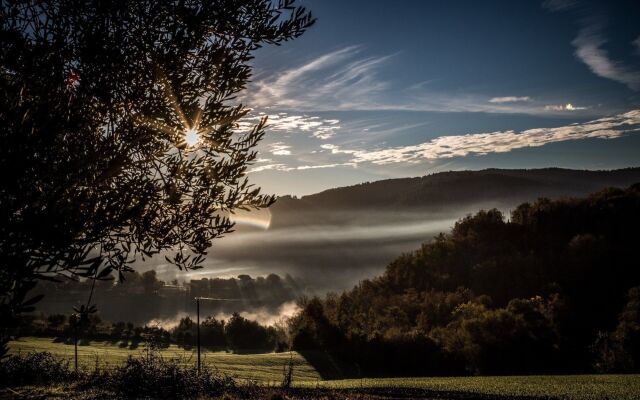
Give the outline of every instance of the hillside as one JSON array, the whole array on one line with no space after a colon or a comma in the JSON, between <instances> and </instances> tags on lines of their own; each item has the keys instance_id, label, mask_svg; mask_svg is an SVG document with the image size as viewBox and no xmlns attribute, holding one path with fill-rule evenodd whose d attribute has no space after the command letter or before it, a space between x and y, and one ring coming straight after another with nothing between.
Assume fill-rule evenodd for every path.
<instances>
[{"instance_id":1,"label":"hillside","mask_svg":"<svg viewBox=\"0 0 640 400\"><path fill-rule=\"evenodd\" d=\"M296 321L293 342L295 350L323 349L367 368L369 374L485 374L584 373L588 371L640 371L640 267L637 256L637 227L640 223L640 184L624 189L605 189L584 198L544 199L519 205L508 218L497 210L479 211L458 221L450 231L422 244L417 250L401 255L389 264L381 276L362 282L341 295L329 295L323 300L311 300Z\"/></svg>"},{"instance_id":2,"label":"hillside","mask_svg":"<svg viewBox=\"0 0 640 400\"><path fill-rule=\"evenodd\" d=\"M357 185L332 189L298 199L288 196L281 197L272 208L275 224L281 219L289 220L287 214L316 211L335 210L386 210L390 209L431 211L436 212L449 210L453 207L482 203L491 203L495 206L503 205L508 206L542 197L556 198L564 196L582 196L608 186L625 187L640 181L640 168L631 168L603 171L576 170L555 168L543 169L489 169L477 171L463 171L441 172L421 177L393 179L363 183Z\"/></svg>"}]
</instances>

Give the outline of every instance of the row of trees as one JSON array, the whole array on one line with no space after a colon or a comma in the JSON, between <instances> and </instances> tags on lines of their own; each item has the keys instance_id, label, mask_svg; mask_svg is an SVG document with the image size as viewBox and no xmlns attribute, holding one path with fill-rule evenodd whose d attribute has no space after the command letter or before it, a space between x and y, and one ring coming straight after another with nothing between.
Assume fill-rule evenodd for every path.
<instances>
[{"instance_id":1,"label":"row of trees","mask_svg":"<svg viewBox=\"0 0 640 400\"><path fill-rule=\"evenodd\" d=\"M638 264L636 227L640 225L640 184L626 189L608 189L583 199L539 200L532 204L525 203L515 209L507 221L499 210L482 211L458 221L450 233L440 235L414 253L402 255L390 264L382 276L364 281L349 291L306 301L300 314L291 321L292 347L299 350L324 348L343 360L351 361L368 374L459 374L574 373L592 371L640 371L640 268Z\"/></svg>"},{"instance_id":2,"label":"row of trees","mask_svg":"<svg viewBox=\"0 0 640 400\"><path fill-rule=\"evenodd\" d=\"M122 320L140 324L153 319L168 319L185 312L195 311L194 297L207 297L232 300L203 303L203 312L212 315L236 311L240 312L258 309L265 309L275 313L282 304L295 301L303 292L303 284L287 274L282 278L275 274L270 274L265 277L253 277L244 274L234 278L197 279L182 283L176 281L167 283L159 279L155 271L151 270L143 273L134 272L128 273L126 281L116 284L112 281L72 280L66 279L60 282L41 282L33 289L33 293L47 295L47 301L40 305L39 310L47 314L67 313L78 304L78 300L85 300L93 293L93 301L104 319L112 321Z\"/></svg>"},{"instance_id":3,"label":"row of trees","mask_svg":"<svg viewBox=\"0 0 640 400\"><path fill-rule=\"evenodd\" d=\"M197 338L197 325L190 317L183 317L175 327L168 329L153 325L137 326L129 322L106 323L98 315L90 315L85 324L80 324L75 315L54 314L40 318L24 318L19 328L22 336L30 336L55 337L57 340L72 343L77 333L81 344L87 344L92 341L108 341L123 347L134 349L147 342L162 347L166 347L173 343L188 348L195 346ZM200 329L201 345L211 349L239 351L282 351L288 348L286 327L284 325L264 326L257 322L245 318L235 312L228 320L219 319L208 317L201 321Z\"/></svg>"},{"instance_id":4,"label":"row of trees","mask_svg":"<svg viewBox=\"0 0 640 400\"><path fill-rule=\"evenodd\" d=\"M288 348L287 339L287 333L284 326L264 326L256 321L247 319L235 312L227 321L209 317L202 321L200 327L201 345L210 348L228 348L235 351L283 351ZM197 328L195 322L188 317L184 317L180 322L171 332L176 343L185 346L194 346L196 342Z\"/></svg>"}]
</instances>

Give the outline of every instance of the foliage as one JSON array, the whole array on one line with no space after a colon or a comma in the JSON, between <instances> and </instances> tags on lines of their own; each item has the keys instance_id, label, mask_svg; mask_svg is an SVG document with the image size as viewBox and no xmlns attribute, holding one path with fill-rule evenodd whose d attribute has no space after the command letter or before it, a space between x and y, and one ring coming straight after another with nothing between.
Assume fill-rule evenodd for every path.
<instances>
[{"instance_id":1,"label":"foliage","mask_svg":"<svg viewBox=\"0 0 640 400\"><path fill-rule=\"evenodd\" d=\"M154 398L195 398L200 395L206 394L210 396L220 395L227 390L233 390L236 384L232 378L221 375L214 375L206 367L198 373L194 366L184 366L174 359L167 360L156 356L150 356L139 358L129 357L124 364L108 372L103 382L104 386L128 398L139 398L143 396Z\"/></svg>"},{"instance_id":2,"label":"foliage","mask_svg":"<svg viewBox=\"0 0 640 400\"><path fill-rule=\"evenodd\" d=\"M42 352L38 353L30 353L24 356L10 356L0 364L0 386L37 385L47 385L73 381L79 382L79 386L93 389L100 388L113 392L117 395L132 398L148 397L155 398L194 398L201 394L215 395L227 391L235 391L236 382L228 376L211 373L206 367L198 374L195 367L182 365L175 359L168 360L152 355L137 358L129 357L125 363L109 370L101 370L97 369L92 372L72 372L69 363L55 358L51 353Z\"/></svg>"},{"instance_id":3,"label":"foliage","mask_svg":"<svg viewBox=\"0 0 640 400\"><path fill-rule=\"evenodd\" d=\"M274 335L270 333L270 328L261 326L258 322L246 319L235 312L225 326L225 332L229 346L233 349L257 349L264 348L272 350L275 348L275 342L273 339Z\"/></svg>"},{"instance_id":4,"label":"foliage","mask_svg":"<svg viewBox=\"0 0 640 400\"><path fill-rule=\"evenodd\" d=\"M218 320L213 317L208 317L201 322L200 333L201 345L209 348L228 349L236 351L243 350L273 351L278 349L278 345L282 340L282 334L276 327L262 326L258 322L247 319L235 312L228 321ZM180 320L178 325L171 330L172 339L178 344L189 347L196 345L197 329L195 322L190 317L185 317Z\"/></svg>"},{"instance_id":5,"label":"foliage","mask_svg":"<svg viewBox=\"0 0 640 400\"><path fill-rule=\"evenodd\" d=\"M13 315L30 310L39 298L26 298L38 279L61 273L105 279L115 270L121 275L135 259L170 250L166 260L184 269L198 268L214 239L233 230L228 214L238 208L265 207L274 201L249 184L244 173L257 154L252 150L264 134L265 118L247 131L239 131L239 121L249 110L235 99L250 78L253 53L264 44L278 44L300 36L315 20L292 0L129 1L125 2L86 1L40 1L23 0L0 2L0 167L3 172L0 182L0 291L1 340L6 341ZM200 137L198 143L189 143L195 133Z\"/></svg>"},{"instance_id":6,"label":"foliage","mask_svg":"<svg viewBox=\"0 0 640 400\"><path fill-rule=\"evenodd\" d=\"M630 289L627 295L627 302L619 316L618 320L618 324L613 332L609 333L600 333L597 338L593 346L596 357L594 367L600 372L631 371L640 371L640 285Z\"/></svg>"},{"instance_id":7,"label":"foliage","mask_svg":"<svg viewBox=\"0 0 640 400\"><path fill-rule=\"evenodd\" d=\"M292 347L297 350L323 349L361 366L364 374L377 375L457 374L464 370L476 374L512 374L582 372L592 370L593 344L600 332L608 332L613 344L607 351L618 355L615 370L634 371L638 364L637 339L640 321L638 290L632 288L640 283L640 271L637 267L636 238L631 229L640 224L640 184L626 189L607 189L583 199L571 198L556 200L540 199L533 204L525 203L514 209L508 222L499 210L482 211L459 220L449 234L441 234L414 253L403 255L390 263L382 276L362 282L349 291L302 303L302 312L291 321ZM408 354L404 362L392 363L387 356L376 357L371 354Z\"/></svg>"},{"instance_id":8,"label":"foliage","mask_svg":"<svg viewBox=\"0 0 640 400\"><path fill-rule=\"evenodd\" d=\"M69 361L54 357L50 352L40 352L38 353L30 353L24 356L13 355L0 362L0 386L32 384L48 384L54 382L68 381L76 376L69 367Z\"/></svg>"}]
</instances>

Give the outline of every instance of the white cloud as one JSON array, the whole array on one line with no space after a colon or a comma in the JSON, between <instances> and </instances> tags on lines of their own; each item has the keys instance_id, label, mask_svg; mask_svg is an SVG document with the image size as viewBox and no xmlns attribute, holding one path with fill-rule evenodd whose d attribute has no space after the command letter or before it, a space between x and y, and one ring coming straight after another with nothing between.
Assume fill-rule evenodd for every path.
<instances>
[{"instance_id":1,"label":"white cloud","mask_svg":"<svg viewBox=\"0 0 640 400\"><path fill-rule=\"evenodd\" d=\"M592 121L553 128L537 128L525 130L519 133L512 130L464 135L442 136L421 144L374 150L346 149L332 144L325 144L320 147L329 151L333 154L350 156L349 162L356 164L363 163L371 163L380 165L398 163L415 163L427 160L444 159L456 157L462 157L472 154L482 155L490 153L502 153L525 147L537 147L556 142L589 138L611 139L620 137L625 134L640 131L640 110L635 110L612 117L599 119Z\"/></svg>"},{"instance_id":2,"label":"white cloud","mask_svg":"<svg viewBox=\"0 0 640 400\"><path fill-rule=\"evenodd\" d=\"M576 49L575 53L577 57L587 65L592 72L599 76L619 82L624 84L633 90L640 90L640 70L625 65L621 62L610 59L608 53L602 48L606 41L599 32L599 28L596 24L582 29L572 43Z\"/></svg>"},{"instance_id":3,"label":"white cloud","mask_svg":"<svg viewBox=\"0 0 640 400\"><path fill-rule=\"evenodd\" d=\"M252 173L271 170L281 171L285 172L291 170L291 167L289 167L285 164L279 163L275 163L277 164L269 164L256 167L255 167L248 171L248 173Z\"/></svg>"},{"instance_id":4,"label":"white cloud","mask_svg":"<svg viewBox=\"0 0 640 400\"><path fill-rule=\"evenodd\" d=\"M301 65L294 66L288 69L260 74L245 92L242 101L259 109L288 110L293 113L285 118L275 118L270 114L270 127L275 130L289 128L289 123L295 124L300 119L312 130L313 124L320 122L308 120L307 112L355 110L463 112L512 113L545 114L544 104L534 100L528 96L513 96L495 97L488 100L484 94L439 92L428 86L432 79L404 87L396 87L381 78L379 71L389 65L394 55L366 57L360 46L350 46L317 57ZM315 137L326 140L334 135L336 130L325 126L312 131Z\"/></svg>"},{"instance_id":5,"label":"white cloud","mask_svg":"<svg viewBox=\"0 0 640 400\"><path fill-rule=\"evenodd\" d=\"M547 0L543 2L543 7L551 11L562 11L570 9L578 9L583 16L580 22L581 28L577 36L572 42L575 49L575 55L588 66L593 73L601 77L622 83L635 91L640 90L640 69L626 65L622 62L611 59L603 46L608 42L602 33L606 18L594 7L587 2L581 2L577 0ZM638 47L640 53L640 36L632 44ZM585 18L587 14L591 16Z\"/></svg>"},{"instance_id":6,"label":"white cloud","mask_svg":"<svg viewBox=\"0 0 640 400\"><path fill-rule=\"evenodd\" d=\"M550 111L574 111L585 110L589 107L575 106L571 103L568 103L564 104L559 104L545 105L545 110Z\"/></svg>"},{"instance_id":7,"label":"white cloud","mask_svg":"<svg viewBox=\"0 0 640 400\"><path fill-rule=\"evenodd\" d=\"M286 156L291 155L291 151L289 149L292 147L281 142L277 142L270 145L270 152L274 155Z\"/></svg>"},{"instance_id":8,"label":"white cloud","mask_svg":"<svg viewBox=\"0 0 640 400\"><path fill-rule=\"evenodd\" d=\"M302 65L274 73L253 83L247 91L247 103L260 107L271 107L285 109L307 110L332 109L344 109L363 106L371 101L373 95L388 87L387 83L377 79L376 74L378 67L387 61L391 56L355 58L360 52L359 46L350 46L320 56Z\"/></svg>"},{"instance_id":9,"label":"white cloud","mask_svg":"<svg viewBox=\"0 0 640 400\"><path fill-rule=\"evenodd\" d=\"M342 163L337 163L325 164L311 165L289 166L285 164L273 164L262 166L257 167L252 169L247 172L252 173L264 171L271 170L286 172L298 170L324 169L328 168L332 168L342 166L357 167L357 164L353 162L346 162Z\"/></svg>"},{"instance_id":10,"label":"white cloud","mask_svg":"<svg viewBox=\"0 0 640 400\"><path fill-rule=\"evenodd\" d=\"M519 102L523 102L530 101L530 97L528 96L508 96L504 97L494 97L489 100L490 103L502 103Z\"/></svg>"},{"instance_id":11,"label":"white cloud","mask_svg":"<svg viewBox=\"0 0 640 400\"><path fill-rule=\"evenodd\" d=\"M280 133L294 133L305 132L314 137L324 140L331 138L341 129L340 121L336 119L323 119L317 116L299 115L291 115L284 112L279 113L266 115L268 116L266 129L271 132ZM244 118L239 124L238 132L248 131L262 118L267 114L262 113L259 115L254 115Z\"/></svg>"}]
</instances>

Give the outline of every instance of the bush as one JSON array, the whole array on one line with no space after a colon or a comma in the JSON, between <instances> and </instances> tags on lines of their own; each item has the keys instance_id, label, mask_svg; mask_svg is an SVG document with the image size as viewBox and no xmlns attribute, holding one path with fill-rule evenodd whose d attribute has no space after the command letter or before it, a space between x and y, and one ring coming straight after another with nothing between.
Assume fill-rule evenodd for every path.
<instances>
[{"instance_id":1,"label":"bush","mask_svg":"<svg viewBox=\"0 0 640 400\"><path fill-rule=\"evenodd\" d=\"M34 384L47 384L55 382L66 382L78 376L70 369L68 361L58 360L50 352L40 352L38 353L30 353L25 356L17 355L10 356L0 364L0 386Z\"/></svg>"},{"instance_id":2,"label":"bush","mask_svg":"<svg viewBox=\"0 0 640 400\"><path fill-rule=\"evenodd\" d=\"M183 366L179 360L166 360L160 357L152 356L141 358L134 358L130 356L124 365L108 373L102 382L106 384L105 389L114 391L120 395L132 398L146 397L157 398L193 398L201 395L218 396L228 391L236 391L237 387L234 380L227 376L213 374L204 367L199 374L196 368Z\"/></svg>"},{"instance_id":3,"label":"bush","mask_svg":"<svg viewBox=\"0 0 640 400\"><path fill-rule=\"evenodd\" d=\"M196 398L204 395L217 397L227 393L242 395L246 389L238 387L233 378L223 375L214 374L205 368L199 373L196 368L184 366L179 359L166 360L151 353L147 357L137 358L129 357L125 364L112 370L99 370L96 364L95 371L75 373L71 370L67 361L60 361L48 352L12 356L0 363L0 387L30 385L56 385L75 382L78 390L96 390L104 395L98 398L114 395L118 398Z\"/></svg>"}]
</instances>

